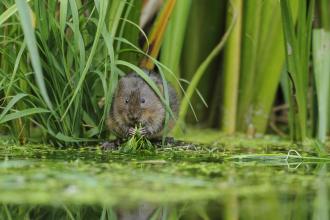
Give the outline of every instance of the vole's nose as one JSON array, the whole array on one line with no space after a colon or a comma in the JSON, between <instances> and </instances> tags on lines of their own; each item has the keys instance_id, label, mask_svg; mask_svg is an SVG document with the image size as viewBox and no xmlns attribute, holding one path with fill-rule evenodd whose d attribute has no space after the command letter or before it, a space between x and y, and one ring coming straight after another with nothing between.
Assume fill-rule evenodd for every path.
<instances>
[{"instance_id":1,"label":"vole's nose","mask_svg":"<svg viewBox=\"0 0 330 220\"><path fill-rule=\"evenodd\" d=\"M129 115L129 120L133 122L137 122L139 117L138 116L137 114L131 114L133 115Z\"/></svg>"}]
</instances>

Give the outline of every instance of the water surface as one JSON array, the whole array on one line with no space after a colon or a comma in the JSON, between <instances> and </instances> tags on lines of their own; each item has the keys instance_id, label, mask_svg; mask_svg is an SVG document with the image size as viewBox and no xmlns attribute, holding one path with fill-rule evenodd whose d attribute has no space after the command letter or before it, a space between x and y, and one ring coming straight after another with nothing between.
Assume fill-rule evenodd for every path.
<instances>
[{"instance_id":1,"label":"water surface","mask_svg":"<svg viewBox=\"0 0 330 220\"><path fill-rule=\"evenodd\" d=\"M204 146L185 145L174 148L159 149L154 152L144 152L137 154L124 154L118 151L104 151L94 147L59 149L48 146L17 146L10 144L3 144L0 148L0 219L329 219L329 188L330 184L328 159L317 159L312 151L299 152L305 157L298 156L294 150L289 153L293 156L287 157L289 150L286 146L256 147L238 147L229 149L220 145Z\"/></svg>"}]
</instances>

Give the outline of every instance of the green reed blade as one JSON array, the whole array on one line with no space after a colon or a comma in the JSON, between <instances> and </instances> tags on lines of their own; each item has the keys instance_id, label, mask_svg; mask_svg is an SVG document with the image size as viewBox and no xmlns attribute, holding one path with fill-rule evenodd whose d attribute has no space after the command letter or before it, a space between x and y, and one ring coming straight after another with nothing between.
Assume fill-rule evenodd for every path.
<instances>
[{"instance_id":1,"label":"green reed blade","mask_svg":"<svg viewBox=\"0 0 330 220\"><path fill-rule=\"evenodd\" d=\"M166 30L161 50L160 61L162 63L175 72L176 76L180 79L179 67L179 63L183 47L183 43L185 38L188 18L192 1L190 0L179 0L176 4L172 15ZM179 89L175 79L170 76L166 76L170 83L176 87L177 91L179 91Z\"/></svg>"},{"instance_id":2,"label":"green reed blade","mask_svg":"<svg viewBox=\"0 0 330 220\"><path fill-rule=\"evenodd\" d=\"M313 52L314 72L316 88L318 104L318 137L320 141L325 142L327 137L329 114L330 114L329 110L330 80L330 32L323 29L318 29L313 31Z\"/></svg>"},{"instance_id":3,"label":"green reed blade","mask_svg":"<svg viewBox=\"0 0 330 220\"><path fill-rule=\"evenodd\" d=\"M222 1L208 1L192 0L191 4L186 30L179 66L177 69L172 70L180 73L180 78L191 81L196 71L202 63L217 45L222 35L226 32L225 19L226 4ZM200 92L206 101L210 104L210 108L206 108L201 101L199 97L194 94L190 100L191 104L194 108L194 110L188 110L185 120L186 123L195 124L205 124L212 120L212 124L218 124L216 120L211 116L210 112L214 109L212 105L217 106L220 102L217 100L213 100L216 96L212 95L218 91L221 86L217 87L217 83L216 80L220 74L219 67L221 56L219 53L207 67L203 76L202 80L199 81L197 87ZM197 112L198 120L196 120L196 112ZM210 91L211 88L217 91Z\"/></svg>"},{"instance_id":4,"label":"green reed blade","mask_svg":"<svg viewBox=\"0 0 330 220\"><path fill-rule=\"evenodd\" d=\"M240 65L241 47L240 48L241 42L242 14L243 4L243 0L232 0L233 7L228 9L227 15L228 21L228 28L232 19L236 20L236 22L232 32L229 37L227 44L225 48L224 67L224 86L223 91L224 97L222 109L223 115L221 123L221 127L224 132L230 134L236 131L236 119L238 96L238 89Z\"/></svg>"},{"instance_id":5,"label":"green reed blade","mask_svg":"<svg viewBox=\"0 0 330 220\"><path fill-rule=\"evenodd\" d=\"M297 30L295 27L291 8L287 0L281 0L281 7L285 44L286 52L287 70L291 84L290 104L291 118L293 125L290 127L294 128L292 135L293 140L301 141L307 137L307 106L308 82L309 60L311 40L312 18L315 1L310 1L307 8L307 1L300 1L298 10Z\"/></svg>"},{"instance_id":6,"label":"green reed blade","mask_svg":"<svg viewBox=\"0 0 330 220\"><path fill-rule=\"evenodd\" d=\"M330 1L328 0L319 0L319 6L321 14L321 25L324 29L329 30L330 30Z\"/></svg>"},{"instance_id":7,"label":"green reed blade","mask_svg":"<svg viewBox=\"0 0 330 220\"><path fill-rule=\"evenodd\" d=\"M269 118L274 101L280 79L283 69L285 55L284 54L284 41L283 37L280 4L277 0L266 1L263 6L261 18L260 34L257 59L256 78L254 85L254 96L252 117L251 121L257 133L261 134L265 133L269 122ZM293 11L293 16L295 22L299 0L291 0L290 4Z\"/></svg>"},{"instance_id":8,"label":"green reed blade","mask_svg":"<svg viewBox=\"0 0 330 220\"><path fill-rule=\"evenodd\" d=\"M174 129L174 133L178 133L179 131L179 125L183 123L187 113L191 98L196 89L198 84L203 76L207 68L214 59L220 52L223 48L234 28L236 21L237 16L236 18L236 13L228 26L228 28L226 32L220 41L216 46L201 64L198 68L194 74L190 84L189 85L186 91L186 93L181 102L179 111L178 122L175 128Z\"/></svg>"},{"instance_id":9,"label":"green reed blade","mask_svg":"<svg viewBox=\"0 0 330 220\"><path fill-rule=\"evenodd\" d=\"M260 45L260 41L259 40L260 36L259 32L262 20L265 18L261 16L262 9L264 9L262 6L270 3L269 2L255 1L244 1L243 15L242 40L241 47L242 53L241 68L240 73L239 94L237 116L237 125L239 130L244 131L251 122L251 115L253 108L252 103L255 92L256 85L255 84L257 67L262 63L258 59L257 53Z\"/></svg>"}]
</instances>

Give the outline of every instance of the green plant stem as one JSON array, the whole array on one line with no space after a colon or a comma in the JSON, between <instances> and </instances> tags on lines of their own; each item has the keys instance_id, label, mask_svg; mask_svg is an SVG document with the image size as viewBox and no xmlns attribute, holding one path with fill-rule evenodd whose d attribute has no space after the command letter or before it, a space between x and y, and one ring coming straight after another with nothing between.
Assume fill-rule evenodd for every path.
<instances>
[{"instance_id":1,"label":"green plant stem","mask_svg":"<svg viewBox=\"0 0 330 220\"><path fill-rule=\"evenodd\" d=\"M292 10L287 0L281 0L281 9L284 33L286 58L287 64L287 74L289 75L291 91L290 98L290 117L292 132L292 139L299 142L303 141L307 135L307 104L309 68L309 64L311 40L312 21L315 1L314 0L310 1L307 8L307 2L303 1L299 1L297 28L294 23Z\"/></svg>"},{"instance_id":2,"label":"green plant stem","mask_svg":"<svg viewBox=\"0 0 330 220\"><path fill-rule=\"evenodd\" d=\"M186 91L186 93L180 105L179 115L178 117L178 121L174 129L173 133L178 134L180 130L180 127L183 123L188 110L189 102L195 90L205 71L214 58L218 55L224 46L228 39L235 25L236 19L236 15L235 13L228 28L226 32L220 41L217 45L202 63L196 71L193 78L190 83Z\"/></svg>"},{"instance_id":3,"label":"green plant stem","mask_svg":"<svg viewBox=\"0 0 330 220\"><path fill-rule=\"evenodd\" d=\"M207 1L193 0L191 6L190 14L188 20L186 34L184 41L184 45L179 68L180 73L180 77L186 80L191 81L194 76L194 74L200 65L219 42L219 36L223 35L225 31L225 13L227 5L222 1ZM218 55L207 67L203 76L203 80L201 80L196 88L200 93L204 100L208 103L211 108L207 108L198 95L193 95L190 100L191 104L194 108L195 112L197 112L198 122L195 118L194 112L188 110L185 120L186 123L197 124L204 124L208 123L208 120L213 120L212 124L218 124L210 114L212 110L212 105L219 105L219 100L214 100L217 87L217 83L215 79L219 78L219 62L222 58Z\"/></svg>"},{"instance_id":4,"label":"green plant stem","mask_svg":"<svg viewBox=\"0 0 330 220\"><path fill-rule=\"evenodd\" d=\"M174 72L177 78L180 78L179 67L179 63L180 59L186 32L188 18L192 2L192 0L179 0L176 4L172 15L167 27L162 46L160 58L160 62L165 65ZM179 91L179 86L174 76L167 74L166 77L169 82L174 85L177 91Z\"/></svg>"},{"instance_id":5,"label":"green plant stem","mask_svg":"<svg viewBox=\"0 0 330 220\"><path fill-rule=\"evenodd\" d=\"M264 2L261 18L262 16L262 22L260 28L260 32L258 54L256 72L256 77L255 81L252 118L251 122L255 128L257 134L265 134L269 120L269 118L278 86L279 81L282 73L285 55L284 54L284 43L281 18L280 3L276 0ZM291 0L290 4L292 8L294 21L296 21L296 17L299 0Z\"/></svg>"},{"instance_id":6,"label":"green plant stem","mask_svg":"<svg viewBox=\"0 0 330 220\"><path fill-rule=\"evenodd\" d=\"M321 24L322 28L327 29L325 30L330 30L330 1L328 0L319 0L319 6L321 14Z\"/></svg>"},{"instance_id":7,"label":"green plant stem","mask_svg":"<svg viewBox=\"0 0 330 220\"><path fill-rule=\"evenodd\" d=\"M223 112L221 126L222 130L227 133L230 134L236 131L236 115L237 111L238 91L239 76L240 66L241 44L242 13L243 4L243 0L232 0L233 7L228 9L227 16L228 21L232 21L233 17L237 17L236 23L230 36L229 36L227 44L225 49L224 68L224 93ZM230 25L230 23L227 24Z\"/></svg>"},{"instance_id":8,"label":"green plant stem","mask_svg":"<svg viewBox=\"0 0 330 220\"><path fill-rule=\"evenodd\" d=\"M313 51L314 71L315 81L317 94L318 106L318 129L317 134L318 138L321 142L325 142L327 134L328 128L329 103L330 87L330 61L329 63L330 57L330 32L323 29L317 29L319 30L314 30L313 35Z\"/></svg>"},{"instance_id":9,"label":"green plant stem","mask_svg":"<svg viewBox=\"0 0 330 220\"><path fill-rule=\"evenodd\" d=\"M255 89L256 85L254 83L256 72L257 65L260 63L257 56L258 48L260 44L259 39L260 35L259 32L261 20L261 15L262 5L267 3L260 1L244 1L243 21L242 44L242 54L240 76L239 96L237 116L237 125L239 130L244 131L251 122L252 104L252 100L255 94Z\"/></svg>"}]
</instances>

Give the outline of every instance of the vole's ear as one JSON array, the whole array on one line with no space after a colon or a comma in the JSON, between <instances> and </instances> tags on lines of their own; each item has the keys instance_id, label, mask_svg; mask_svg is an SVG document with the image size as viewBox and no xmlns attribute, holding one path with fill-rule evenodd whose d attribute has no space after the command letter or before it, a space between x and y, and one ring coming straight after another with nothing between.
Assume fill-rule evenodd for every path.
<instances>
[{"instance_id":1,"label":"vole's ear","mask_svg":"<svg viewBox=\"0 0 330 220\"><path fill-rule=\"evenodd\" d=\"M118 80L117 89L118 90L122 88L123 82L122 83L123 79L119 79L121 80Z\"/></svg>"},{"instance_id":2,"label":"vole's ear","mask_svg":"<svg viewBox=\"0 0 330 220\"><path fill-rule=\"evenodd\" d=\"M121 78L118 82L117 87L117 91L122 90L124 86L124 84L125 78Z\"/></svg>"}]
</instances>

